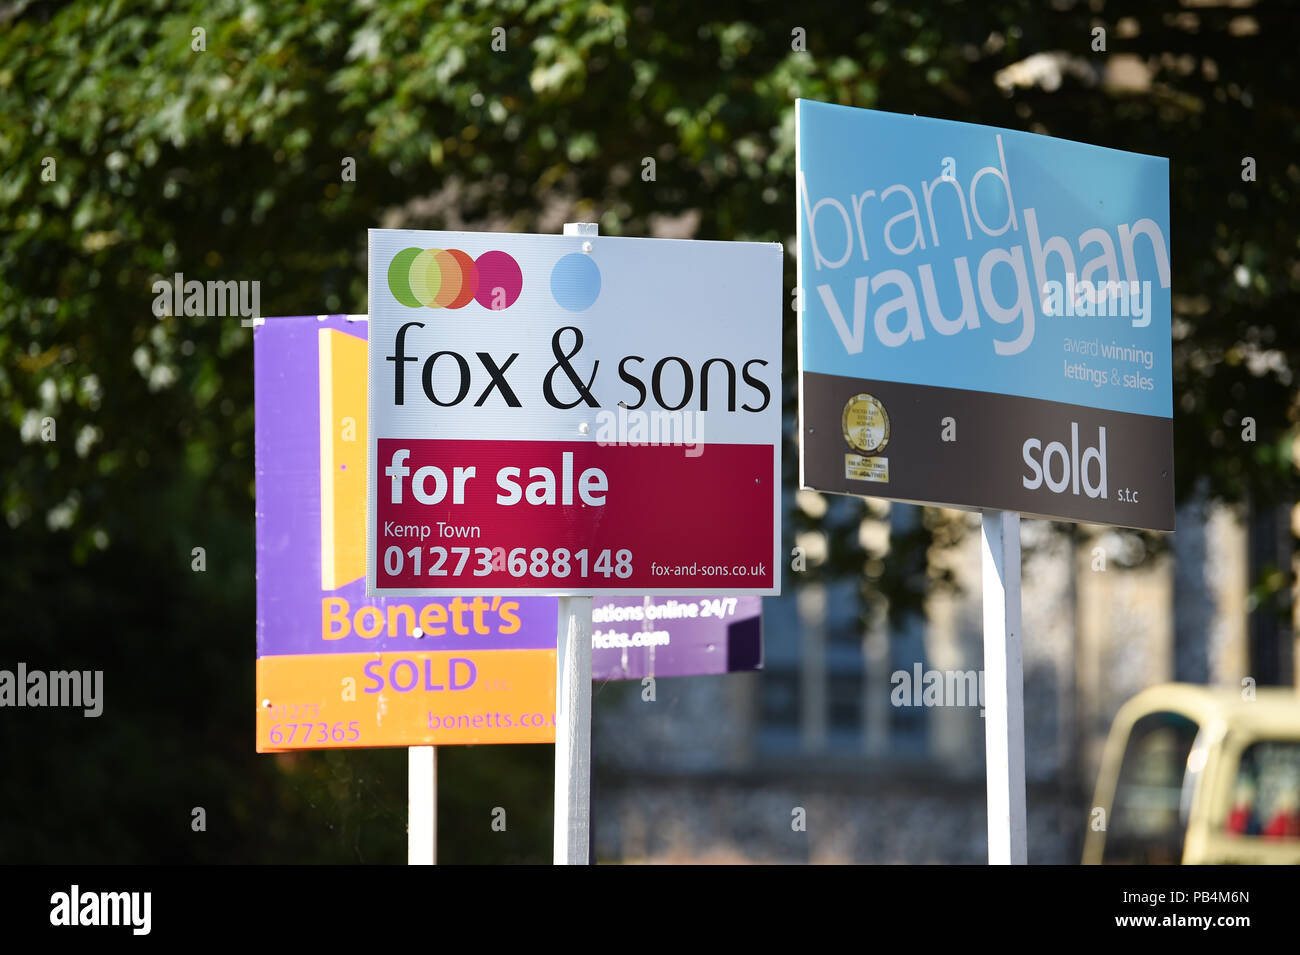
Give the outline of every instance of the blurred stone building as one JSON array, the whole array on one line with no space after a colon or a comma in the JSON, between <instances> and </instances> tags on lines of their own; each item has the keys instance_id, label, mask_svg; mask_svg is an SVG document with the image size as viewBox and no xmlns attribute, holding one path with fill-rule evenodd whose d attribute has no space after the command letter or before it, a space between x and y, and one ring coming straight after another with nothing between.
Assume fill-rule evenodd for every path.
<instances>
[{"instance_id":1,"label":"blurred stone building","mask_svg":"<svg viewBox=\"0 0 1300 955\"><path fill-rule=\"evenodd\" d=\"M658 680L654 702L643 702L640 685L609 683L595 687L593 837L599 861L741 862L986 862L984 725L979 704L924 706L901 689L913 674L933 670L974 678L982 668L979 515L943 510L964 532L952 545L930 550L926 564L950 571L955 587L927 587L923 612L894 618L862 595L861 576L828 577L786 570L782 597L764 599L764 670L758 673ZM1176 534L1161 536L1101 527L1022 520L1025 707L1030 862L1075 863L1080 856L1102 745L1119 706L1146 686L1174 680L1228 686L1296 683L1291 617L1255 603L1251 584L1281 572L1293 581L1290 509L1248 509L1194 501L1179 510ZM890 561L891 542L922 516L918 507L870 501L856 530L868 564ZM787 511L799 508L830 527L838 514L863 514L861 501L801 491L787 494ZM814 568L824 543L805 533L796 540Z\"/></svg>"}]
</instances>

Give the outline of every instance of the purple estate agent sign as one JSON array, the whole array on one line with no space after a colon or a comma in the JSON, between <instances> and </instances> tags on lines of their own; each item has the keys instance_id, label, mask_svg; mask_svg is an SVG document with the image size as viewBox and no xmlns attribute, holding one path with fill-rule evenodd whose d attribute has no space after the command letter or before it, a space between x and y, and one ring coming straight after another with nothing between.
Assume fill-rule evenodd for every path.
<instances>
[{"instance_id":1,"label":"purple estate agent sign","mask_svg":"<svg viewBox=\"0 0 1300 955\"><path fill-rule=\"evenodd\" d=\"M597 598L593 605L593 679L615 680L665 676L717 674L762 669L761 619L761 598L757 596L725 597L646 597Z\"/></svg>"},{"instance_id":2,"label":"purple estate agent sign","mask_svg":"<svg viewBox=\"0 0 1300 955\"><path fill-rule=\"evenodd\" d=\"M434 599L369 599L364 592L366 365L366 323L339 316L268 319L254 332L257 562L257 748L260 753L310 748L553 742L556 602L458 594ZM412 542L415 547L436 546L437 541Z\"/></svg>"},{"instance_id":3,"label":"purple estate agent sign","mask_svg":"<svg viewBox=\"0 0 1300 955\"><path fill-rule=\"evenodd\" d=\"M444 597L440 598L367 598L364 577L367 322L364 316L329 315L268 318L255 331L255 406L257 501L257 655L267 657L489 650L554 650L557 608L555 598ZM673 598L620 597L596 602L593 625L593 678L606 679L717 674L761 668L760 597ZM405 608L418 620L435 620L438 624L415 636Z\"/></svg>"}]
</instances>

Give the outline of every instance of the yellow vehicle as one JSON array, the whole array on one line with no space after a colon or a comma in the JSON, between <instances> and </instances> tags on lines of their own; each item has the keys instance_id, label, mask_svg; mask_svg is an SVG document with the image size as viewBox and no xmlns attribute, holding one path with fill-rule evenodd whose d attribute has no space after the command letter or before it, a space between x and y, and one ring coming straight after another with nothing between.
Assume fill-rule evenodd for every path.
<instances>
[{"instance_id":1,"label":"yellow vehicle","mask_svg":"<svg viewBox=\"0 0 1300 955\"><path fill-rule=\"evenodd\" d=\"M1300 864L1300 695L1289 689L1254 690L1254 699L1243 699L1243 691L1182 684L1168 684L1147 689L1128 701L1117 714L1105 747L1084 849L1083 864L1263 863Z\"/></svg>"}]
</instances>

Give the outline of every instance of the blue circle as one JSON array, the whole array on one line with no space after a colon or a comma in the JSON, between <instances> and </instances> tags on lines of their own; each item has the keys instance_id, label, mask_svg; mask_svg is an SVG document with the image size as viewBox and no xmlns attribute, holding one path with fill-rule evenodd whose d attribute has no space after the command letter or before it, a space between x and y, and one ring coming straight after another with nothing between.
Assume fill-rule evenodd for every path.
<instances>
[{"instance_id":1,"label":"blue circle","mask_svg":"<svg viewBox=\"0 0 1300 955\"><path fill-rule=\"evenodd\" d=\"M551 276L551 291L557 303L567 310L577 312L585 310L595 302L601 289L601 274L592 257L588 254L572 253L563 257L556 263Z\"/></svg>"}]
</instances>

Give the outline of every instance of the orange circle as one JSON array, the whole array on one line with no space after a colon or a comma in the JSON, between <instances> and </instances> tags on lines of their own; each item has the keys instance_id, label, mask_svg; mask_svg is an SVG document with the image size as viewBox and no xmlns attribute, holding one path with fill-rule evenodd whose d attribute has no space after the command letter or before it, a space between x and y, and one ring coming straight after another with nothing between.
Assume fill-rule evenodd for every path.
<instances>
[{"instance_id":1,"label":"orange circle","mask_svg":"<svg viewBox=\"0 0 1300 955\"><path fill-rule=\"evenodd\" d=\"M464 284L464 273L458 261L446 250L439 249L432 251L441 275L441 284L434 298L434 307L445 307L460 295Z\"/></svg>"},{"instance_id":2,"label":"orange circle","mask_svg":"<svg viewBox=\"0 0 1300 955\"><path fill-rule=\"evenodd\" d=\"M457 263L460 279L459 291L445 303L444 307L455 309L462 308L475 298L477 284L477 268L473 258L461 250L449 249L445 253ZM451 272L449 268L444 270L444 274Z\"/></svg>"}]
</instances>

